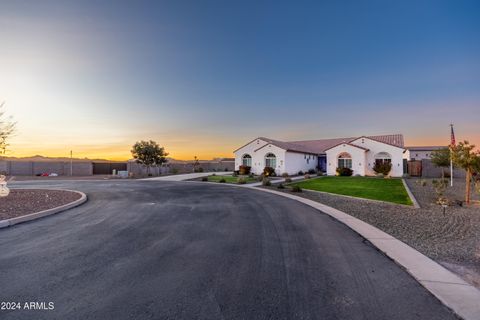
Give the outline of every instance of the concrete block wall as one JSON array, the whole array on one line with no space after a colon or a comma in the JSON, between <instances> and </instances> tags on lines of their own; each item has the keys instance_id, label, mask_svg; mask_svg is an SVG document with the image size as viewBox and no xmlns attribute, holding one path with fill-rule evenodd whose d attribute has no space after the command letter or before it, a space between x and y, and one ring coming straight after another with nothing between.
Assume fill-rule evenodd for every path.
<instances>
[{"instance_id":1,"label":"concrete block wall","mask_svg":"<svg viewBox=\"0 0 480 320\"><path fill-rule=\"evenodd\" d=\"M442 168L437 167L428 159L423 159L422 162L422 177L425 178L441 178L442 174ZM466 172L462 169L454 168L454 177L457 178L465 178ZM450 174L450 169L448 168L443 169L445 170L446 174Z\"/></svg>"},{"instance_id":2,"label":"concrete block wall","mask_svg":"<svg viewBox=\"0 0 480 320\"><path fill-rule=\"evenodd\" d=\"M192 163L169 163L159 167L150 167L150 173L154 176L176 173L189 173L193 172L194 168ZM213 161L211 162L201 162L197 168L203 168L203 171L207 172L220 171L225 171L226 168L228 172L234 170L234 161ZM135 177L147 176L147 168L133 161L129 161L127 165L127 170Z\"/></svg>"},{"instance_id":3,"label":"concrete block wall","mask_svg":"<svg viewBox=\"0 0 480 320\"><path fill-rule=\"evenodd\" d=\"M0 161L0 173L15 176L15 175L22 176L31 176L43 173L56 173L59 175L70 175L70 162L54 161ZM86 162L73 162L73 176L88 176L93 174L93 166L92 162L84 161Z\"/></svg>"}]
</instances>

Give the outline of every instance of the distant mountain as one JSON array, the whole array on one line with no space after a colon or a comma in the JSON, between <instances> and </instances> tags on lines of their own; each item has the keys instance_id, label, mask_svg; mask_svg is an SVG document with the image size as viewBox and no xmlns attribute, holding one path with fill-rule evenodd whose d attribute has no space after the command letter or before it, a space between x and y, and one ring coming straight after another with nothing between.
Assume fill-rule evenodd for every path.
<instances>
[{"instance_id":1,"label":"distant mountain","mask_svg":"<svg viewBox=\"0 0 480 320\"><path fill-rule=\"evenodd\" d=\"M39 162L56 161L60 161L69 162L71 159L68 157L49 157L38 155L27 157L1 157L0 155L0 160L9 161L34 161ZM84 158L73 158L72 160L75 162L89 161L94 162L121 162L134 161L133 159L121 161L112 160L104 159L91 159L86 157ZM215 158L211 160L199 160L200 163L208 162L229 161L234 161L234 158ZM168 157L168 163L191 163L195 160L180 160Z\"/></svg>"},{"instance_id":2,"label":"distant mountain","mask_svg":"<svg viewBox=\"0 0 480 320\"><path fill-rule=\"evenodd\" d=\"M51 161L63 161L68 162L71 160L75 162L89 161L96 162L127 162L125 161L118 161L103 159L78 158L60 157L47 157L39 155L34 155L36 156L24 157L0 157L0 160L15 161L34 161L41 162L46 161L44 162Z\"/></svg>"}]
</instances>

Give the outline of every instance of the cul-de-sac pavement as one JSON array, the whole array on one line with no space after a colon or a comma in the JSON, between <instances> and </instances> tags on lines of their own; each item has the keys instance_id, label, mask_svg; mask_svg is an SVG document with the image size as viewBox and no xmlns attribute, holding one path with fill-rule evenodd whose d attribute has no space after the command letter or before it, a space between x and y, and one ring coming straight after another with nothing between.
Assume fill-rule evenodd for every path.
<instances>
[{"instance_id":1,"label":"cul-de-sac pavement","mask_svg":"<svg viewBox=\"0 0 480 320\"><path fill-rule=\"evenodd\" d=\"M454 315L400 267L343 224L302 203L249 188L185 182L127 180L123 181L60 181L11 183L12 187L30 188L71 189L85 192L89 199L85 204L65 212L0 230L0 300L17 302L41 301L54 303L54 310L13 310L1 312L2 319L402 319L457 319Z\"/></svg>"}]
</instances>

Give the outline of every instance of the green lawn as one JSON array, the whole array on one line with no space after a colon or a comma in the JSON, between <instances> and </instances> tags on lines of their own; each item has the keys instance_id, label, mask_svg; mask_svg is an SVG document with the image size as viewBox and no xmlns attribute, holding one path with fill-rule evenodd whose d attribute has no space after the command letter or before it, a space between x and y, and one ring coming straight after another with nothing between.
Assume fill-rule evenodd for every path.
<instances>
[{"instance_id":1,"label":"green lawn","mask_svg":"<svg viewBox=\"0 0 480 320\"><path fill-rule=\"evenodd\" d=\"M369 177L321 177L319 178L311 179L291 184L288 186L297 185L304 189L307 189L332 193L337 194L369 199L385 201L399 204L412 205L412 202L407 193L400 179L384 179Z\"/></svg>"},{"instance_id":2,"label":"green lawn","mask_svg":"<svg viewBox=\"0 0 480 320\"><path fill-rule=\"evenodd\" d=\"M222 179L225 179L226 183L234 183L234 184L238 183L238 179L241 178L242 178L246 179L246 183L250 183L257 182L257 180L248 176L239 176L235 177L231 175L214 175L216 176L210 175L212 176L208 176L208 181L211 182L218 182Z\"/></svg>"}]
</instances>

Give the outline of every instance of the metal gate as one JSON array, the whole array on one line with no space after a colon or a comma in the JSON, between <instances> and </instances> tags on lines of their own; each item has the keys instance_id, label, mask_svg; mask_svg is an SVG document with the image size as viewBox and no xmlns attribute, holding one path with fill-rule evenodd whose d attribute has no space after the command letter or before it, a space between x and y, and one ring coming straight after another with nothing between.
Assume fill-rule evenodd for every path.
<instances>
[{"instance_id":1,"label":"metal gate","mask_svg":"<svg viewBox=\"0 0 480 320\"><path fill-rule=\"evenodd\" d=\"M107 162L95 163L94 161L93 166L93 174L96 175L111 175L113 171L113 170L120 171L126 171L127 169L127 163L121 163Z\"/></svg>"}]
</instances>

